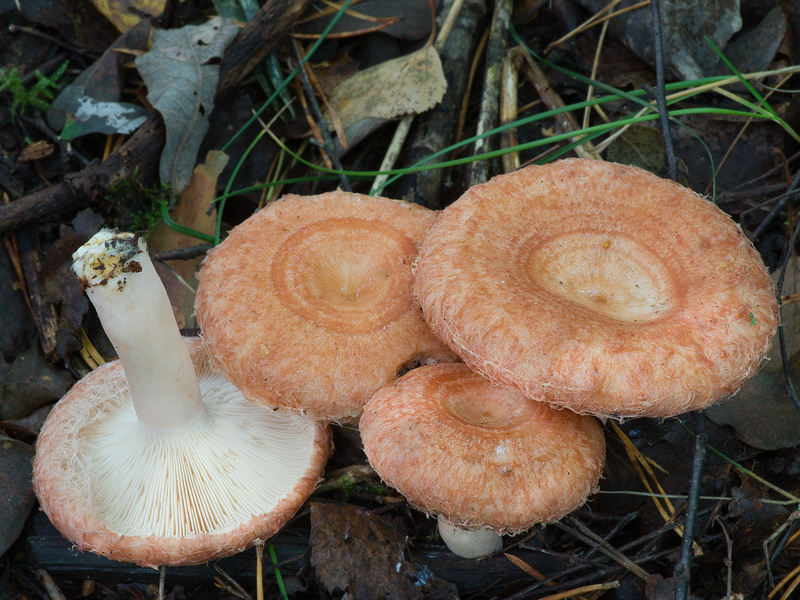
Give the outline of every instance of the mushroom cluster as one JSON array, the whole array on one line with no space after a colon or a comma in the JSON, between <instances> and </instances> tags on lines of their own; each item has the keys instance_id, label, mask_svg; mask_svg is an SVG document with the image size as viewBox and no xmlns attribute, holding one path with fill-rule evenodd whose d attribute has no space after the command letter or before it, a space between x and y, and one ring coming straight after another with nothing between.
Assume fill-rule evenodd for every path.
<instances>
[{"instance_id":1,"label":"mushroom cluster","mask_svg":"<svg viewBox=\"0 0 800 600\"><path fill-rule=\"evenodd\" d=\"M472 558L500 548L492 532L520 531L536 523L556 520L584 502L599 481L605 450L601 430L593 416L667 416L704 407L736 391L764 360L777 326L778 312L772 284L758 253L726 214L694 192L636 168L590 160L573 159L523 169L471 188L443 212L423 243L415 269L417 295L428 324L467 364L420 367L377 393L366 405L360 424L366 454L379 475L420 509L439 516L441 535L455 553Z\"/></svg>"},{"instance_id":2,"label":"mushroom cluster","mask_svg":"<svg viewBox=\"0 0 800 600\"><path fill-rule=\"evenodd\" d=\"M332 445L326 422L359 422L365 451L377 473L419 509L439 516L442 536L457 554L474 558L501 548L498 535L557 520L586 501L600 480L606 451L602 430L594 416L666 416L701 408L736 391L764 359L777 326L778 312L772 284L755 249L726 214L694 192L635 168L579 158L521 170L472 188L439 215L418 205L338 191L309 197L285 196L243 222L204 260L195 304L204 342L181 340L164 291L138 236L102 232L76 254L75 268L122 360L95 371L73 388L51 413L37 445L35 488L53 524L78 545L117 559L152 565L203 562L238 550L284 524L317 483Z\"/></svg>"}]
</instances>

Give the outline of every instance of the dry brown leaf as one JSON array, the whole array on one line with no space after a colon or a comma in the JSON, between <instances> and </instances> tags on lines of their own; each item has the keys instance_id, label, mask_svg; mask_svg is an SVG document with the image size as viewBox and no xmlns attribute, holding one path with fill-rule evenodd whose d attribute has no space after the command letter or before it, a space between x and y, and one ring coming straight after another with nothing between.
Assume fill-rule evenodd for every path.
<instances>
[{"instance_id":1,"label":"dry brown leaf","mask_svg":"<svg viewBox=\"0 0 800 600\"><path fill-rule=\"evenodd\" d=\"M413 113L418 114L429 110L443 98L447 85L438 53L430 43L414 53L388 61L360 71L337 86L329 101L345 128L365 119L394 119Z\"/></svg>"},{"instance_id":2,"label":"dry brown leaf","mask_svg":"<svg viewBox=\"0 0 800 600\"><path fill-rule=\"evenodd\" d=\"M310 503L311 533L310 537L311 561L320 580L329 591L348 591L352 597L365 600L380 599L394 600L419 598L423 594L414 584L415 575L414 566L405 559L405 537L386 521L363 508L347 505Z\"/></svg>"},{"instance_id":3,"label":"dry brown leaf","mask_svg":"<svg viewBox=\"0 0 800 600\"><path fill-rule=\"evenodd\" d=\"M92 2L99 12L105 16L119 31L123 33L137 24L146 16L156 17L161 15L164 11L166 4L166 0L92 0Z\"/></svg>"},{"instance_id":4,"label":"dry brown leaf","mask_svg":"<svg viewBox=\"0 0 800 600\"><path fill-rule=\"evenodd\" d=\"M216 212L209 210L216 195L217 179L227 164L229 157L220 151L209 151L206 162L195 167L188 185L183 191L171 216L177 222L187 227L210 235L214 234L216 222ZM198 240L170 228L161 222L148 237L148 244L157 251L171 250L198 244ZM177 287L174 294L170 296L176 311L179 326L186 327L191 321L193 313L194 294L182 285ZM196 288L197 281L195 276L203 257L197 259L169 261L168 264L173 274L179 277L190 286Z\"/></svg>"}]
</instances>

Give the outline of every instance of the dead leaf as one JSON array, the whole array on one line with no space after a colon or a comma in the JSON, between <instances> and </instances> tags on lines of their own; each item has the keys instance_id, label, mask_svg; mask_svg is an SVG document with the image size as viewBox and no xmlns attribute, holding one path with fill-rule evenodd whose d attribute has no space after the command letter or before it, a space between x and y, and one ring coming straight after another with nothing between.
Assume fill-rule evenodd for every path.
<instances>
[{"instance_id":1,"label":"dead leaf","mask_svg":"<svg viewBox=\"0 0 800 600\"><path fill-rule=\"evenodd\" d=\"M19 535L24 525L35 500L31 484L32 476L32 463L34 452L30 446L19 441L4 437L0 437L0 557L4 554Z\"/></svg>"},{"instance_id":2,"label":"dead leaf","mask_svg":"<svg viewBox=\"0 0 800 600\"><path fill-rule=\"evenodd\" d=\"M738 0L721 0L699 3L692 0L673 0L661 4L661 20L665 65L680 79L697 79L715 74L719 71L730 73L706 39L707 36L716 46L724 51L728 42L734 34L742 28L742 19L740 13L740 4ZM650 66L655 66L655 52L652 40L652 16L648 6L616 16L610 22L609 28L635 53ZM580 4L594 14L609 4L607 0L578 0Z\"/></svg>"},{"instance_id":3,"label":"dead leaf","mask_svg":"<svg viewBox=\"0 0 800 600\"><path fill-rule=\"evenodd\" d=\"M92 2L99 12L103 14L119 31L123 33L137 24L146 16L155 17L160 16L164 11L166 4L166 0L92 0Z\"/></svg>"},{"instance_id":4,"label":"dead leaf","mask_svg":"<svg viewBox=\"0 0 800 600\"><path fill-rule=\"evenodd\" d=\"M220 151L210 151L204 163L196 167L188 184L182 193L171 216L178 223L194 230L213 235L216 223L216 213L213 209L212 202L216 195L217 179L228 163L228 156ZM162 222L148 235L148 243L154 250L159 252L181 248L199 243L198 240L170 228ZM167 264L171 271L192 288L196 288L197 280L195 276L203 259L169 261ZM179 297L173 308L183 316L183 323L190 323L193 315L194 294L189 292L185 285L181 285Z\"/></svg>"},{"instance_id":5,"label":"dead leaf","mask_svg":"<svg viewBox=\"0 0 800 600\"><path fill-rule=\"evenodd\" d=\"M56 368L47 361L36 345L17 356L9 369L0 374L0 420L15 419L26 417L39 408L62 397L74 382L65 371Z\"/></svg>"},{"instance_id":6,"label":"dead leaf","mask_svg":"<svg viewBox=\"0 0 800 600\"><path fill-rule=\"evenodd\" d=\"M151 28L150 22L142 22L118 38L111 47L106 50L101 57L79 75L72 83L65 87L52 104L47 114L48 122L53 129L60 132L63 140L71 140L83 135L94 133L112 134L117 133L131 133L152 114L151 110L141 106L121 102L124 79L124 64L130 60L128 56L118 51L122 49L142 50L146 49Z\"/></svg>"},{"instance_id":7,"label":"dead leaf","mask_svg":"<svg viewBox=\"0 0 800 600\"><path fill-rule=\"evenodd\" d=\"M370 130L389 120L396 119L409 114L418 114L433 108L443 98L447 85L438 53L432 45L428 44L421 49L411 54L387 61L358 72L338 85L329 99L329 103L344 127L349 146L354 145L360 138L353 133L365 120L376 124Z\"/></svg>"},{"instance_id":8,"label":"dead leaf","mask_svg":"<svg viewBox=\"0 0 800 600\"><path fill-rule=\"evenodd\" d=\"M46 141L43 140L32 143L25 148L17 159L19 163L34 161L48 156L52 154L54 150L54 146Z\"/></svg>"},{"instance_id":9,"label":"dead leaf","mask_svg":"<svg viewBox=\"0 0 800 600\"><path fill-rule=\"evenodd\" d=\"M412 580L415 574L414 568L404 557L405 538L385 521L362 508L350 505L310 503L311 522L310 544L311 550L311 562L320 580L330 593L335 590L348 591L351 597L366 600L394 599L399 600L422 597Z\"/></svg>"},{"instance_id":10,"label":"dead leaf","mask_svg":"<svg viewBox=\"0 0 800 600\"><path fill-rule=\"evenodd\" d=\"M161 157L160 172L162 182L171 183L176 192L180 192L186 187L195 163L198 149L208 129L208 119L214 107L213 100L219 77L219 66L208 62L221 56L238 31L237 25L231 20L216 17L201 26L186 26L177 30L156 31L153 35L154 43L151 51L136 58L135 63L148 89L148 100L164 117L167 133L166 143Z\"/></svg>"},{"instance_id":11,"label":"dead leaf","mask_svg":"<svg viewBox=\"0 0 800 600\"><path fill-rule=\"evenodd\" d=\"M4 420L0 421L0 427L4 428L8 432L35 437L39 434L46 419L54 405L48 404L36 410L27 416L17 419Z\"/></svg>"},{"instance_id":12,"label":"dead leaf","mask_svg":"<svg viewBox=\"0 0 800 600\"><path fill-rule=\"evenodd\" d=\"M706 409L706 416L718 425L728 425L733 427L737 439L755 448L769 450L792 447L800 443L800 413L785 391L785 382L778 335L776 334L767 361L756 376L745 382L737 394ZM800 302L792 302L783 307L782 320L789 360L789 371L796 390L800 389ZM784 297L800 293L800 260L795 256L789 260L782 292ZM773 282L777 281L779 271L772 274Z\"/></svg>"},{"instance_id":13,"label":"dead leaf","mask_svg":"<svg viewBox=\"0 0 800 600\"><path fill-rule=\"evenodd\" d=\"M659 129L653 127L633 125L629 128L608 147L608 161L621 164L637 166L660 176L665 177L668 171L663 137Z\"/></svg>"},{"instance_id":14,"label":"dead leaf","mask_svg":"<svg viewBox=\"0 0 800 600\"><path fill-rule=\"evenodd\" d=\"M781 317L786 345L787 356L791 359L800 351L800 301L784 301L781 311ZM788 262L781 293L784 298L800 295L800 259L796 256L791 256ZM771 372L777 372L782 370L781 353L778 334L774 337L772 347L767 356L769 361L763 366L762 371ZM777 285L780 271L778 270L771 275L773 283Z\"/></svg>"}]
</instances>

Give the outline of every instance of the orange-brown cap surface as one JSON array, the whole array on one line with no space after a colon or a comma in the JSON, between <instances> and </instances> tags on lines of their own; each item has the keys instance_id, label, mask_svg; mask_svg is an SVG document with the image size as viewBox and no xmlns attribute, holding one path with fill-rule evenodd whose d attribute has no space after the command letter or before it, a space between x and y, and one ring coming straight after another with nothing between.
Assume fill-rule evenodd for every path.
<instances>
[{"instance_id":1,"label":"orange-brown cap surface","mask_svg":"<svg viewBox=\"0 0 800 600\"><path fill-rule=\"evenodd\" d=\"M359 425L365 451L371 464L384 481L397 489L417 508L443 517L452 525L469 529L488 527L500 533L523 531L535 524L557 520L583 503L598 483L604 465L605 445L602 431L595 418L553 408L523 396L511 389L494 386L461 363L422 366L409 372L397 381L382 388L367 403Z\"/></svg>"},{"instance_id":2,"label":"orange-brown cap surface","mask_svg":"<svg viewBox=\"0 0 800 600\"><path fill-rule=\"evenodd\" d=\"M418 205L338 191L310 197L289 196L266 207L232 230L229 236L209 254L201 270L195 310L212 359L251 400L270 407L284 407L330 421L353 421L359 416L364 402L379 388L414 363L457 360L457 356L432 334L413 295L412 266L423 238L436 219L436 213Z\"/></svg>"},{"instance_id":3,"label":"orange-brown cap surface","mask_svg":"<svg viewBox=\"0 0 800 600\"><path fill-rule=\"evenodd\" d=\"M128 383L120 360L107 363L80 380L52 410L38 439L34 468L34 488L43 509L58 530L81 550L88 550L116 560L134 562L146 566L199 564L244 550L257 538L264 539L276 533L295 513L318 483L332 447L330 429L318 422L295 415L279 415L250 403L220 375L210 369L202 344L197 338L187 341L203 396L204 415L184 431L159 434L140 424L132 406Z\"/></svg>"},{"instance_id":4,"label":"orange-brown cap surface","mask_svg":"<svg viewBox=\"0 0 800 600\"><path fill-rule=\"evenodd\" d=\"M636 168L592 160L572 159L520 170L472 188L445 211L423 245L416 269L418 298L431 327L476 371L491 380L513 387L526 395L581 412L597 414L667 416L702 408L734 392L759 366L771 344L779 317L773 287L760 257L737 225L715 205L680 185Z\"/></svg>"}]
</instances>

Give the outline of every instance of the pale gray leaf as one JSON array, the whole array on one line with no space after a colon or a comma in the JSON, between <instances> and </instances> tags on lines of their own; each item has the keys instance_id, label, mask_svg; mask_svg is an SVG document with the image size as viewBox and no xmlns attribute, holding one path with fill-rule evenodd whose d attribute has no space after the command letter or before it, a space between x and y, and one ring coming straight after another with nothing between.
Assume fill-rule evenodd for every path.
<instances>
[{"instance_id":1,"label":"pale gray leaf","mask_svg":"<svg viewBox=\"0 0 800 600\"><path fill-rule=\"evenodd\" d=\"M186 26L180 29L156 31L153 37L154 42L151 51L137 58L135 63L148 89L148 99L162 115L166 124L167 140L161 157L160 170L162 182L171 184L176 192L180 192L188 182L195 164L199 147L208 129L208 119L213 109L213 98L218 82L218 65L206 63L221 56L238 31L235 22L216 16L201 26Z\"/></svg>"}]
</instances>

